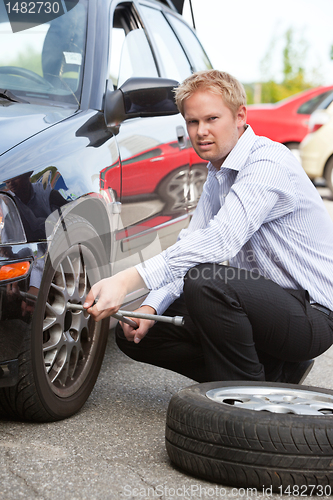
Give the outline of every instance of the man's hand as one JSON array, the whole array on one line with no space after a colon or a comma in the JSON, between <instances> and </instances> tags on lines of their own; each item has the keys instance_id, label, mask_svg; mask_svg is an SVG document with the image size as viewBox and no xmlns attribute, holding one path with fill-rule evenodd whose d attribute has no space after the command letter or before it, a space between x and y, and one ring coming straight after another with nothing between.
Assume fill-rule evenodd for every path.
<instances>
[{"instance_id":1,"label":"man's hand","mask_svg":"<svg viewBox=\"0 0 333 500\"><path fill-rule=\"evenodd\" d=\"M125 323L121 322L120 323L124 332L125 337L129 341L133 341L138 344L147 333L150 328L155 324L155 321L135 318L131 318L136 322L138 326L136 329ZM156 314L155 309L149 306L143 306L138 309L134 312L138 312L146 314Z\"/></svg>"},{"instance_id":2,"label":"man's hand","mask_svg":"<svg viewBox=\"0 0 333 500\"><path fill-rule=\"evenodd\" d=\"M85 300L84 307L93 318L97 321L101 320L116 313L122 305L127 294L140 288L145 287L145 284L137 270L133 267L119 273L111 277L102 280L93 285Z\"/></svg>"}]
</instances>

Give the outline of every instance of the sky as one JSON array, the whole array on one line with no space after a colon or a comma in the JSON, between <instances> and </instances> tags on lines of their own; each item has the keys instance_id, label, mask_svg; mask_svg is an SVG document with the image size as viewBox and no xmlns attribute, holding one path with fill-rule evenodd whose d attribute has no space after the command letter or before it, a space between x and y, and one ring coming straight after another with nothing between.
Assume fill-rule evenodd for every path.
<instances>
[{"instance_id":1,"label":"sky","mask_svg":"<svg viewBox=\"0 0 333 500\"><path fill-rule=\"evenodd\" d=\"M333 60L330 60L330 50L333 44L333 0L279 0L275 3L271 0L192 0L197 33L215 68L227 71L235 76L243 83L250 83L267 80L271 76L278 82L282 77L282 53L285 40L285 32L292 27L295 40L299 42L304 39L308 46L304 63L306 69L312 80L313 71L315 71L314 85L333 84ZM269 75L261 72L261 62L267 53L270 53ZM185 0L184 15L188 22L192 24L189 1Z\"/></svg>"},{"instance_id":2,"label":"sky","mask_svg":"<svg viewBox=\"0 0 333 500\"><path fill-rule=\"evenodd\" d=\"M304 47L300 40L306 40L308 46L304 63L307 70L311 76L315 69L317 84L333 84L333 62L330 58L330 49L333 44L333 0L279 0L275 2L268 0L192 0L197 33L215 68L226 71L232 74L244 83L250 83L262 80L261 61L269 51L269 47L275 47L270 50L271 58L270 73L278 82L281 78L282 54L285 38L285 33L289 28L293 28L294 38ZM191 25L189 0L185 0L184 16Z\"/></svg>"}]
</instances>

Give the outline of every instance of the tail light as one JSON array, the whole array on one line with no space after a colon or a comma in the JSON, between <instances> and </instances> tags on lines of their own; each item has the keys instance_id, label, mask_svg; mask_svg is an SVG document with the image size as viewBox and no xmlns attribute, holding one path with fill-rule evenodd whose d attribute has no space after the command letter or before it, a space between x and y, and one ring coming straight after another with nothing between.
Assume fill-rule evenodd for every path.
<instances>
[{"instance_id":1,"label":"tail light","mask_svg":"<svg viewBox=\"0 0 333 500\"><path fill-rule=\"evenodd\" d=\"M316 111L310 116L309 123L309 133L313 133L317 131L318 130L329 121L331 117L330 116L325 109L321 109Z\"/></svg>"}]
</instances>

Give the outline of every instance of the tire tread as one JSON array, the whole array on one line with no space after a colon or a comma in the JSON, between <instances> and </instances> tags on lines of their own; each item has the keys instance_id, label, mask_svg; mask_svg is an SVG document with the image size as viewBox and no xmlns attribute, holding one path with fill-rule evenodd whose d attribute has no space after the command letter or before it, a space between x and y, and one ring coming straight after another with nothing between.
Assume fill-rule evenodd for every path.
<instances>
[{"instance_id":1,"label":"tire tread","mask_svg":"<svg viewBox=\"0 0 333 500\"><path fill-rule=\"evenodd\" d=\"M205 386L209 384L198 384L181 391L172 397L168 406L165 435L167 452L172 462L177 466L196 476L237 487L273 487L273 491L295 485L328 485L333 487L333 421L331 416L313 417L309 415L293 415L245 410L211 401L205 396L206 386L199 395L196 387ZM306 390L320 391L320 389L305 387Z\"/></svg>"}]
</instances>

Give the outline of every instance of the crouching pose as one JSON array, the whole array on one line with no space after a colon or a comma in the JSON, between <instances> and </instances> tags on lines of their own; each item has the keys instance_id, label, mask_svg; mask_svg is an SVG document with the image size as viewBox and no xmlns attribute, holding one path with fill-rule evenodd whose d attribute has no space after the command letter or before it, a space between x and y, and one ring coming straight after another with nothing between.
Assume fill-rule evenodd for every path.
<instances>
[{"instance_id":1,"label":"crouching pose","mask_svg":"<svg viewBox=\"0 0 333 500\"><path fill-rule=\"evenodd\" d=\"M333 224L317 191L294 156L285 146L255 134L246 121L246 96L242 85L229 74L214 69L190 75L176 90L176 103L185 119L190 140L197 154L208 162L208 176L200 199L189 227L181 232L176 243L158 255L141 264L94 284L84 305L97 321L117 311L128 293L145 285L151 291L139 310L148 313L185 316L184 327L146 320L136 320L139 328L135 329L126 324L117 327L117 343L121 350L133 359L169 369L201 382L219 380L276 381L301 384L313 364L312 359L327 350L333 341ZM95 297L99 302L92 306Z\"/></svg>"}]
</instances>

